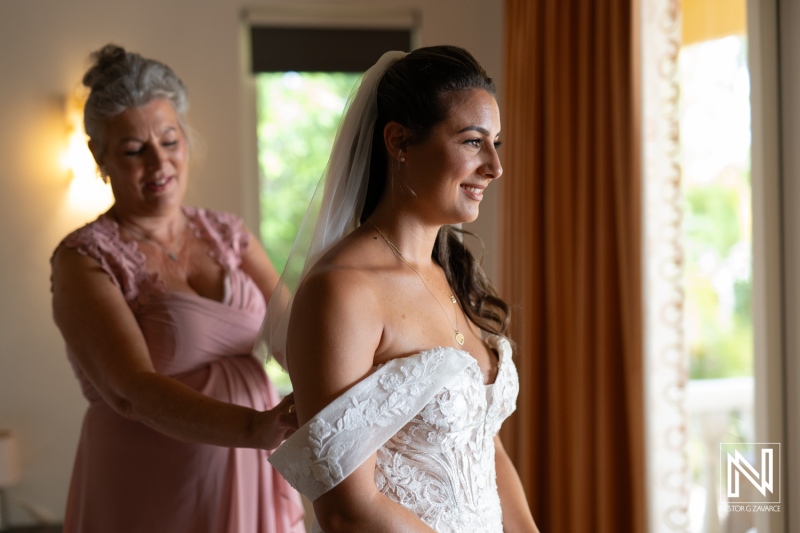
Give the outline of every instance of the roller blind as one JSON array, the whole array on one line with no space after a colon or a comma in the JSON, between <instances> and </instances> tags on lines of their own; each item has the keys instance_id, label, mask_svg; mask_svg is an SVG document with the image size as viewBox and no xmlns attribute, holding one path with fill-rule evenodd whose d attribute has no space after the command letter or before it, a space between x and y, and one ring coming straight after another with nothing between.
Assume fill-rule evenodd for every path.
<instances>
[{"instance_id":1,"label":"roller blind","mask_svg":"<svg viewBox=\"0 0 800 533\"><path fill-rule=\"evenodd\" d=\"M321 72L363 72L376 62L384 52L392 50L410 51L412 47L412 29L392 28L371 29L367 28L296 27L253 25L251 29L251 53L253 73L292 71Z\"/></svg>"}]
</instances>

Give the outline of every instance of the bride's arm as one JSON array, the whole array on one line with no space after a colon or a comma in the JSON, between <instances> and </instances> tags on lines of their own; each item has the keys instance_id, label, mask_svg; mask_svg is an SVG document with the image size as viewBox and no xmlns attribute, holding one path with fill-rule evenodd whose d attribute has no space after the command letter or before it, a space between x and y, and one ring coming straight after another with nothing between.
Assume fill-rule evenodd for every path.
<instances>
[{"instance_id":1,"label":"bride's arm","mask_svg":"<svg viewBox=\"0 0 800 533\"><path fill-rule=\"evenodd\" d=\"M299 424L305 423L327 405L372 371L374 355L383 334L383 316L381 303L376 300L363 274L347 270L329 270L306 277L295 297L288 335L288 366L294 389ZM344 480L312 503L319 522L325 533L336 533L340 531L423 532L434 531L412 513L379 492L375 484L375 453Z\"/></svg>"},{"instance_id":2,"label":"bride's arm","mask_svg":"<svg viewBox=\"0 0 800 533\"><path fill-rule=\"evenodd\" d=\"M503 516L503 528L505 533L539 533L526 500L523 488L516 469L507 454L499 437L495 436L495 453L497 482Z\"/></svg>"},{"instance_id":3,"label":"bride's arm","mask_svg":"<svg viewBox=\"0 0 800 533\"><path fill-rule=\"evenodd\" d=\"M319 498L313 504L314 510L321 527L327 533L363 531L397 532L416 532L433 533L433 530L407 509L386 497L376 489L374 473L375 463L375 454L341 483Z\"/></svg>"}]
</instances>

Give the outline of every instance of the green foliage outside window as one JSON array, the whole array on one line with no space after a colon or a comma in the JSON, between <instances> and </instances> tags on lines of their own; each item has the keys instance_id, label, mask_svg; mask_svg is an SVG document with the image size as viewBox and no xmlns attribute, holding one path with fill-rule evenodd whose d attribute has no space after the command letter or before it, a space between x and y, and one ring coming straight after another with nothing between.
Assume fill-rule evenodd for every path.
<instances>
[{"instance_id":1,"label":"green foliage outside window","mask_svg":"<svg viewBox=\"0 0 800 533\"><path fill-rule=\"evenodd\" d=\"M256 78L258 123L257 127L261 217L260 232L263 243L272 262L279 272L283 270L297 232L319 179L326 167L339 122L348 97L360 75L356 73L313 73L282 72L259 74ZM268 374L282 395L291 391L289 376L272 359L267 365Z\"/></svg>"},{"instance_id":2,"label":"green foliage outside window","mask_svg":"<svg viewBox=\"0 0 800 533\"><path fill-rule=\"evenodd\" d=\"M749 74L747 64L747 39L743 36L732 36L687 46L681 49L681 132L683 176L685 276L686 298L685 304L686 338L690 354L690 379L700 379L751 376L753 371L753 331L751 305L752 251L751 219Z\"/></svg>"},{"instance_id":3,"label":"green foliage outside window","mask_svg":"<svg viewBox=\"0 0 800 533\"><path fill-rule=\"evenodd\" d=\"M259 168L260 176L261 236L269 256L278 271L282 270L313 192L326 166L344 106L359 74L343 73L310 73L282 72L257 75Z\"/></svg>"},{"instance_id":4,"label":"green foliage outside window","mask_svg":"<svg viewBox=\"0 0 800 533\"><path fill-rule=\"evenodd\" d=\"M753 361L753 333L751 311L750 249L749 228L743 228L742 203L749 203L749 175L743 174L737 183L726 184L714 183L690 186L686 192L685 248L687 263L687 306L691 319L688 327L690 335L690 375L691 379L714 378L752 375Z\"/></svg>"}]
</instances>

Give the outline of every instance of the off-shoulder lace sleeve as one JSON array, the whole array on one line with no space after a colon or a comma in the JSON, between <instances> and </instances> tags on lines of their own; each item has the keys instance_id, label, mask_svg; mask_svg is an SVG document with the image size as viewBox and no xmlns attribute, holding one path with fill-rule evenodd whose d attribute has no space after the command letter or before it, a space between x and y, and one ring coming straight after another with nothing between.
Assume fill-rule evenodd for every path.
<instances>
[{"instance_id":1,"label":"off-shoulder lace sleeve","mask_svg":"<svg viewBox=\"0 0 800 533\"><path fill-rule=\"evenodd\" d=\"M293 487L313 501L340 483L419 412L435 395L470 364L471 356L459 351L438 348L415 355L395 359L378 368L375 372L355 385L327 406L298 430L271 455L269 461Z\"/></svg>"}]
</instances>

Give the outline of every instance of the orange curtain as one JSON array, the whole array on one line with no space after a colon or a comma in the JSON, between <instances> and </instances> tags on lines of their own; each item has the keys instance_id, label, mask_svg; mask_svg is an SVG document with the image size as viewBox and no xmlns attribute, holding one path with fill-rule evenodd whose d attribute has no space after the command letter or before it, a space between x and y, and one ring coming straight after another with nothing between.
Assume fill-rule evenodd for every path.
<instances>
[{"instance_id":1,"label":"orange curtain","mask_svg":"<svg viewBox=\"0 0 800 533\"><path fill-rule=\"evenodd\" d=\"M644 424L641 187L637 40L635 0L506 0L506 89L504 107L503 247L500 286L504 297L513 305L511 337L518 343L516 357L522 386L517 412L504 427L502 438L518 468L535 517L543 533L621 533L646 531Z\"/></svg>"}]
</instances>

